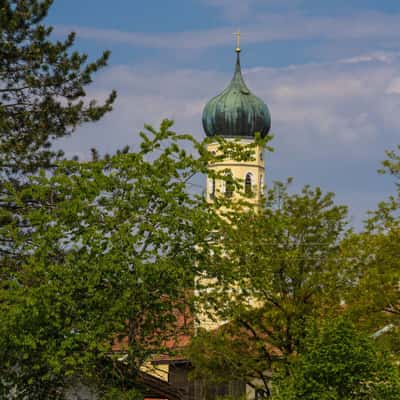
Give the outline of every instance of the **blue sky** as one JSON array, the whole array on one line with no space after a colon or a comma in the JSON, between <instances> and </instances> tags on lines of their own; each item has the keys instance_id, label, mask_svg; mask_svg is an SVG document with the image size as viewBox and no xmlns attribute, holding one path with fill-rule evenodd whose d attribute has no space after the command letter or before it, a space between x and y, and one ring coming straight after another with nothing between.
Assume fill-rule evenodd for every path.
<instances>
[{"instance_id":1,"label":"blue sky","mask_svg":"<svg viewBox=\"0 0 400 400\"><path fill-rule=\"evenodd\" d=\"M246 82L252 91L267 103L271 112L275 152L267 157L267 186L273 180L294 176L296 190L304 184L318 185L327 190L336 192L338 201L349 205L352 221L359 227L367 209L371 209L394 190L392 180L376 173L385 150L393 148L400 140L400 0L128 0L56 0L47 19L55 28L55 36L59 38L73 29L78 34L77 47L94 58L107 48L112 51L110 65L96 76L88 94L103 99L112 88L117 89L119 96L113 112L98 123L81 127L75 135L59 144L69 153L86 157L91 147L110 152L127 144L138 143L137 133L145 123L158 124L163 117L174 118L177 131L187 131L202 139L201 114L204 104L227 85L233 72L235 39L233 32L240 28L242 32L242 65Z\"/></svg>"}]
</instances>

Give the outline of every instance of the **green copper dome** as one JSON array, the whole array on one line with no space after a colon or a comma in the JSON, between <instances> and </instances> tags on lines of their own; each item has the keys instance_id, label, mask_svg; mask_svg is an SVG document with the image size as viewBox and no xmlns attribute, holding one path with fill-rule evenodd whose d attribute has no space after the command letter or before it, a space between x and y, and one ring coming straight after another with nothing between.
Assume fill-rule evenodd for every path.
<instances>
[{"instance_id":1,"label":"green copper dome","mask_svg":"<svg viewBox=\"0 0 400 400\"><path fill-rule=\"evenodd\" d=\"M271 126L271 118L268 108L264 102L249 91L242 77L240 63L239 50L237 53L237 59L234 76L227 88L217 96L211 99L206 105L203 111L202 120L204 130L207 136L212 136L219 135L225 137L234 137L253 138L256 131L259 132L263 138L268 134Z\"/></svg>"}]
</instances>

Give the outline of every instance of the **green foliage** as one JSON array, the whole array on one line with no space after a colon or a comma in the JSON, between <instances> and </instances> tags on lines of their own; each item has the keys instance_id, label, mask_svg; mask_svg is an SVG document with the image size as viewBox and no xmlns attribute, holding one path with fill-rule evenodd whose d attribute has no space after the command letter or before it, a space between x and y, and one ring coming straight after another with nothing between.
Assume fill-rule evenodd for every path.
<instances>
[{"instance_id":1,"label":"green foliage","mask_svg":"<svg viewBox=\"0 0 400 400\"><path fill-rule=\"evenodd\" d=\"M400 315L399 300L400 262L398 257L400 250L400 226L391 222L381 231L373 231L367 230L361 233L351 235L342 243L343 268L347 274L347 278L351 284L344 297L348 306L348 311L352 316L353 320L370 332L376 331L388 325L398 328ZM397 329L392 329L387 335L393 335L396 342Z\"/></svg>"},{"instance_id":2,"label":"green foliage","mask_svg":"<svg viewBox=\"0 0 400 400\"><path fill-rule=\"evenodd\" d=\"M0 0L0 398L6 398L13 389L16 397L29 400L64 399L69 386L78 380L96 388L101 398L138 399L141 395L140 367L156 352L173 353L169 345L183 335L193 335L193 309L212 319L227 322L216 332L198 331L187 354L196 367L194 375L219 382L238 378L269 392L272 378L275 399L398 399L400 391L398 371L390 357L380 350L387 347L395 357L399 349L400 213L399 186L400 156L394 151L388 152L382 169L396 178L397 193L372 212L362 233L346 232L346 207L334 205L334 196L306 186L300 194L289 194L286 184L278 183L268 193L262 208L220 196L211 204L190 192L191 179L200 172L221 180L238 192L243 185L222 172L207 171L207 163L229 158L242 161L252 158L255 145L267 145L269 139L258 136L250 146L217 138L221 150L212 156L189 135L178 135L171 130L171 121L164 121L158 131L147 125L140 148L133 152L127 147L103 158L94 148L91 161L63 160L63 153L52 149L53 140L72 134L78 125L100 119L112 106L116 93L112 92L102 105L87 99L86 91L94 73L106 65L110 53L106 52L97 60L88 64L86 55L73 51L74 33L62 41L51 40L51 28L42 24L53 0ZM357 329L343 319L326 319L342 313L356 323ZM370 335L384 327L391 328L371 343ZM195 276L198 299L193 299ZM347 307L338 307L344 299Z\"/></svg>"},{"instance_id":3,"label":"green foliage","mask_svg":"<svg viewBox=\"0 0 400 400\"><path fill-rule=\"evenodd\" d=\"M168 353L173 351L167 343L176 342L180 336L192 334L192 324L184 320L193 311L193 280L206 264L200 248L206 248L213 237L219 218L203 197L194 195L190 189L191 178L198 173L206 172L211 155L189 135L177 135L170 129L173 122L165 120L158 131L147 125L147 132L141 132L142 144L137 152L127 149L102 158L96 151L91 161L81 162L74 160L58 162L51 171L40 170L24 185L10 192L10 202L21 205L25 199L36 206L26 208L23 227L12 220L4 220L3 232L11 238L19 258L18 267L3 256L0 287L0 357L3 361L0 370L2 390L6 394L13 386L19 395L32 399L63 399L68 386L77 378L97 388L101 396L136 396L141 387L139 371L155 352ZM220 142L224 152L238 146Z\"/></svg>"},{"instance_id":4,"label":"green foliage","mask_svg":"<svg viewBox=\"0 0 400 400\"><path fill-rule=\"evenodd\" d=\"M62 137L70 134L80 123L98 120L110 109L116 94L112 92L103 105L97 105L94 100L84 103L86 99L85 87L92 82L92 76L97 70L105 65L110 54L106 51L99 59L92 63L87 63L87 55L72 51L75 35L71 32L65 41L51 41L52 28L46 26L42 23L53 1L49 0L0 0L0 133L1 137L0 154L0 167L3 175L35 171L38 167L50 167L54 156L59 155L50 149L51 139Z\"/></svg>"},{"instance_id":5,"label":"green foliage","mask_svg":"<svg viewBox=\"0 0 400 400\"><path fill-rule=\"evenodd\" d=\"M378 342L383 342L398 357L400 346L398 333L400 328L400 298L399 293L400 271L400 201L399 182L400 160L398 154L394 151L389 151L383 165L382 173L387 173L394 177L397 193L391 196L387 200L380 202L376 210L370 213L365 225L365 229L361 232L352 234L342 243L343 267L351 284L345 298L351 316L358 325L369 332L379 332L384 329L383 334L379 335Z\"/></svg>"},{"instance_id":6,"label":"green foliage","mask_svg":"<svg viewBox=\"0 0 400 400\"><path fill-rule=\"evenodd\" d=\"M3 229L14 234L14 243L21 255L19 267L3 262L0 289L0 375L30 399L57 398L59 388L64 388L72 377L77 376L96 383L100 389L109 387L128 392L138 385L137 372L155 351L167 353L166 341L175 340L178 335L190 333L191 326L176 318L188 314L192 304L190 296L197 267L197 246L205 244L214 215L202 197L191 194L188 186L193 175L206 169L207 161L185 152L180 144L189 138L191 146L203 151L201 146L187 136L179 136L170 130L172 122L164 120L159 131L149 128L148 134L142 133L142 144L138 152L120 152L115 155L86 162L61 161L51 174L39 171L21 191L13 193L16 205L25 196L43 207L30 208L24 216L31 227L28 240L18 232L22 229L12 221ZM110 351L117 344L123 355Z\"/></svg>"},{"instance_id":7,"label":"green foliage","mask_svg":"<svg viewBox=\"0 0 400 400\"><path fill-rule=\"evenodd\" d=\"M387 400L400 398L400 378L398 368L391 361L387 355L379 352L375 342L369 337L358 332L352 324L342 318L331 320L326 320L319 324L313 322L307 329L300 354L292 359L289 365L290 375L285 372L274 376L272 386L274 399L334 400L361 399Z\"/></svg>"},{"instance_id":8,"label":"green foliage","mask_svg":"<svg viewBox=\"0 0 400 400\"><path fill-rule=\"evenodd\" d=\"M217 240L208 249L208 276L198 284L204 313L217 320L230 321L216 332L200 332L193 342L189 355L197 369L196 375L212 377L217 380L235 376L250 383L257 379L267 391L271 370L285 362L298 352L307 319L311 317L317 318L338 307L341 292L347 283L342 274L338 257L341 238L344 234L346 225L346 207L334 205L332 193L323 194L320 189L305 187L301 193L290 195L285 184L280 184L268 193L263 209L229 209L221 220L220 235L224 241Z\"/></svg>"},{"instance_id":9,"label":"green foliage","mask_svg":"<svg viewBox=\"0 0 400 400\"><path fill-rule=\"evenodd\" d=\"M111 109L116 93L112 92L103 104L97 104L95 100L87 97L86 88L92 81L93 74L106 65L110 52L106 52L95 62L87 62L87 56L73 50L75 34L71 33L64 41L53 41L51 33L53 28L46 26L43 22L52 4L52 0L0 0L0 204L0 262L19 267L21 251L16 245L19 239L14 236L21 235L27 242L32 228L29 224L28 215L34 208L51 206L48 202L41 203L34 199L27 186L31 175L36 174L40 168L48 169L54 167L54 163L63 157L63 152L52 149L52 144L55 139L69 135L82 123L96 121Z\"/></svg>"},{"instance_id":10,"label":"green foliage","mask_svg":"<svg viewBox=\"0 0 400 400\"><path fill-rule=\"evenodd\" d=\"M63 153L52 149L53 140L69 135L82 123L96 121L109 111L115 98L114 92L100 105L86 97L86 88L92 81L92 75L105 65L110 54L106 51L97 61L88 64L87 56L73 50L74 34L69 34L65 41L52 41L51 30L43 22L52 4L52 0L0 0L0 278L0 396L5 397L14 389L17 397L29 399L55 399L65 397L65 391L76 378L96 387L103 397L135 397L140 386L139 368L156 352L169 352L166 344L176 341L178 335L191 333L191 325L184 320L193 306L192 289L197 267L204 264L199 259L198 245L204 247L215 226L215 214L201 197L193 196L188 189L195 174L205 172L211 155L188 135L177 135L170 130L172 123L164 120L159 131L148 126L139 150L133 153L127 147L113 155L101 157L95 149L90 162L62 161ZM235 144L221 142L221 146L235 156L243 151ZM193 149L193 153L183 150L183 142Z\"/></svg>"},{"instance_id":11,"label":"green foliage","mask_svg":"<svg viewBox=\"0 0 400 400\"><path fill-rule=\"evenodd\" d=\"M268 194L264 208L257 212L232 208L224 213L222 231L223 245L217 242L210 253L209 281L205 280L203 291L204 311L209 317L227 322L216 331L201 331L193 341L188 354L196 366L194 375L217 381L224 381L236 377L268 392L273 389L273 399L397 399L400 395L398 363L400 344L398 337L399 327L400 235L399 157L396 152L388 152L383 171L392 175L396 180L397 193L386 201L381 202L375 212L371 213L362 232L346 231L345 208L333 205L333 194L323 195L319 189L312 190L307 186L300 195L289 195L285 184L279 184Z\"/></svg>"}]
</instances>

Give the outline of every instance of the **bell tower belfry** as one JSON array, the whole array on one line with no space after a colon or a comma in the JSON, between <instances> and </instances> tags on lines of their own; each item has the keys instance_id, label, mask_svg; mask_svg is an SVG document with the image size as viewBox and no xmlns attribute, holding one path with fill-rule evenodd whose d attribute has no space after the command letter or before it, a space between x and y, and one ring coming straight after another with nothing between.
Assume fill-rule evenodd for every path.
<instances>
[{"instance_id":1,"label":"bell tower belfry","mask_svg":"<svg viewBox=\"0 0 400 400\"><path fill-rule=\"evenodd\" d=\"M204 131L208 137L220 136L227 140L234 140L245 147L250 144L254 144L255 136L257 132L264 138L269 132L271 125L270 113L265 103L259 98L251 93L244 81L241 70L240 59L240 32L237 33L236 62L234 75L229 85L221 93L210 100L206 105L203 111L202 119ZM217 196L235 197L244 196L252 203L259 204L264 191L264 179L265 175L264 158L265 149L260 145L256 145L251 160L241 161L226 158L210 164L210 168L218 173L231 174L234 179L242 183L243 187L239 194L235 192L234 187L224 180L208 177L206 190L207 198L210 202ZM209 150L212 154L217 154L219 146L218 141L213 141L207 145Z\"/></svg>"}]
</instances>

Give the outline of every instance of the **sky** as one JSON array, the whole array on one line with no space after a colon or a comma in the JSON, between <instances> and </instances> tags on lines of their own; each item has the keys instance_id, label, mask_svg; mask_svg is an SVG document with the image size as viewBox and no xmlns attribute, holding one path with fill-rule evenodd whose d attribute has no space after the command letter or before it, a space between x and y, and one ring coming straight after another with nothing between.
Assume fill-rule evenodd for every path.
<instances>
[{"instance_id":1,"label":"sky","mask_svg":"<svg viewBox=\"0 0 400 400\"><path fill-rule=\"evenodd\" d=\"M76 49L87 53L92 61L106 49L111 51L109 66L96 74L94 82L88 89L89 96L103 100L113 88L119 93L114 110L99 122L79 127L74 135L57 143L68 155L77 154L82 158L88 157L90 148L95 147L102 152L111 152L128 144L135 145L139 140L138 133L146 122L157 127L163 118L174 119L176 131L190 133L200 140L204 137L201 121L202 110L207 101L224 89L232 77L235 60L235 31L242 30L241 61L244 78L251 91L265 101L271 111L274 152L266 156L266 185L270 187L273 181L294 177L294 191L306 184L335 192L337 203L349 205L351 223L359 228L367 213L394 191L394 180L376 173L387 150L395 148L400 139L400 0L112 0L56 0L46 21L54 27L54 37L59 40L72 30L77 33Z\"/></svg>"}]
</instances>

